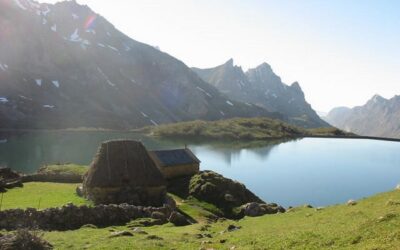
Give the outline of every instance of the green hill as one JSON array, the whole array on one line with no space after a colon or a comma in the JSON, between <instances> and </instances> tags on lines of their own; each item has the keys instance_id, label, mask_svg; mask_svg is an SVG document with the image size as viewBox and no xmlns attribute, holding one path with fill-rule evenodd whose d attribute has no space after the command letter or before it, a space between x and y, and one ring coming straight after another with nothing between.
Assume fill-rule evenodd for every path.
<instances>
[{"instance_id":1,"label":"green hill","mask_svg":"<svg viewBox=\"0 0 400 250\"><path fill-rule=\"evenodd\" d=\"M170 138L204 139L211 140L237 140L248 141L261 140L276 139L295 138L309 136L344 136L349 134L335 128L330 128L306 129L291 125L277 119L263 118L236 118L232 119L215 121L195 121L178 123L145 128L150 135L161 137Z\"/></svg>"}]
</instances>

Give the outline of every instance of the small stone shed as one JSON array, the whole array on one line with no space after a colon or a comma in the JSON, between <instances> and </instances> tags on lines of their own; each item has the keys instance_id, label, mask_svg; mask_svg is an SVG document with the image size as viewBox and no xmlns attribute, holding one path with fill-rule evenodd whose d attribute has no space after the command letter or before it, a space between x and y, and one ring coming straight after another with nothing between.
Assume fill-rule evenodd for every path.
<instances>
[{"instance_id":1,"label":"small stone shed","mask_svg":"<svg viewBox=\"0 0 400 250\"><path fill-rule=\"evenodd\" d=\"M148 152L151 157L166 179L172 179L178 177L184 176L188 176L196 174L199 172L200 160L194 155L190 149L186 148L182 149L169 150L153 151Z\"/></svg>"},{"instance_id":2,"label":"small stone shed","mask_svg":"<svg viewBox=\"0 0 400 250\"><path fill-rule=\"evenodd\" d=\"M97 204L115 204L126 203L136 205L145 205L158 206L162 205L165 200L166 190L166 182L162 174L141 142L130 140L116 140L102 143L90 166L89 171L85 174L83 184L83 195Z\"/></svg>"}]
</instances>

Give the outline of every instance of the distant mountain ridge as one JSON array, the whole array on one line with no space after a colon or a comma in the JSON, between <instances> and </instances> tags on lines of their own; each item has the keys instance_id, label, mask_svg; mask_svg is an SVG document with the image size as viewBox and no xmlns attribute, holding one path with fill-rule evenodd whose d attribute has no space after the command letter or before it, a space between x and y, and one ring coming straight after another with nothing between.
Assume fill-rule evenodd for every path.
<instances>
[{"instance_id":1,"label":"distant mountain ridge","mask_svg":"<svg viewBox=\"0 0 400 250\"><path fill-rule=\"evenodd\" d=\"M109 22L86 6L80 5L73 1L67 1L54 4L40 4L31 0L0 0L0 128L51 128L96 127L120 129L127 129L159 124L198 119L213 120L234 117L268 116L278 118L283 117L255 105L247 105L223 96L217 89L201 79L182 62L167 54L151 46L135 41L119 31Z\"/></svg>"},{"instance_id":2,"label":"distant mountain ridge","mask_svg":"<svg viewBox=\"0 0 400 250\"><path fill-rule=\"evenodd\" d=\"M370 136L387 137L400 138L400 96L398 95L388 99L378 95L374 95L365 105L352 108L342 107L332 109L325 118L326 121L339 128L356 133L356 134Z\"/></svg>"},{"instance_id":3,"label":"distant mountain ridge","mask_svg":"<svg viewBox=\"0 0 400 250\"><path fill-rule=\"evenodd\" d=\"M264 63L254 68L244 72L241 67L235 66L232 58L224 64L210 69L192 68L203 80L211 84L230 98L250 104L253 103L267 109L271 112L279 112L286 116L290 123L304 127L319 127L330 126L326 122L322 120L312 108L311 105L306 102L304 94L298 82L295 82L289 86L283 83L280 77L275 74L269 64Z\"/></svg>"}]
</instances>

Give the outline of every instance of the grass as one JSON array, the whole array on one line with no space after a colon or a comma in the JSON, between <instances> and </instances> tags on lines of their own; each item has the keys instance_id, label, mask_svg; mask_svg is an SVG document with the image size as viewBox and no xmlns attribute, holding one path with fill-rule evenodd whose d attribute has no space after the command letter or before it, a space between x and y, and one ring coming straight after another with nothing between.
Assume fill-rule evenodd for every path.
<instances>
[{"instance_id":1,"label":"grass","mask_svg":"<svg viewBox=\"0 0 400 250\"><path fill-rule=\"evenodd\" d=\"M89 204L91 203L82 198L76 195L75 191L77 184L44 183L38 183L33 182L29 183L25 183L23 188L15 188L11 189L4 193L3 200L1 208L3 210L9 209L20 208L24 209L29 207L34 208L38 208L43 209L53 207L58 207L66 204L70 202L78 205Z\"/></svg>"},{"instance_id":2,"label":"grass","mask_svg":"<svg viewBox=\"0 0 400 250\"><path fill-rule=\"evenodd\" d=\"M305 129L291 125L276 119L264 118L235 118L233 119L214 121L194 121L163 125L144 129L144 131L150 132L151 135L160 137L173 138L184 138L210 140L232 140L251 141L277 139L288 138L294 138L313 135L334 136L341 135L345 135L345 133L335 128Z\"/></svg>"},{"instance_id":3,"label":"grass","mask_svg":"<svg viewBox=\"0 0 400 250\"><path fill-rule=\"evenodd\" d=\"M208 224L206 220L199 220L198 224L182 227L174 227L170 224L141 228L150 235L156 235L163 240L147 239L148 235L135 234L131 237L109 238L112 231L132 230L125 226L96 229L90 228L83 228L75 231L59 232L46 232L45 237L58 249L177 249L198 249L202 248L227 249L234 247L238 249L397 249L400 244L400 191L392 191L361 200L354 206L338 205L320 209L300 207L286 213L252 218L247 217L239 221L226 220ZM195 203L187 202L179 202L180 209L198 219L202 217L206 211ZM232 232L225 231L231 223L242 228ZM209 234L212 238L198 238L198 234Z\"/></svg>"},{"instance_id":4,"label":"grass","mask_svg":"<svg viewBox=\"0 0 400 250\"><path fill-rule=\"evenodd\" d=\"M52 165L46 165L42 167L38 170L39 173L48 174L60 175L64 174L77 175L83 175L87 172L88 168L87 166L74 164L56 164Z\"/></svg>"},{"instance_id":5,"label":"grass","mask_svg":"<svg viewBox=\"0 0 400 250\"><path fill-rule=\"evenodd\" d=\"M269 215L254 218L246 217L240 221L222 220L210 224L206 218L210 213L201 202L194 200L183 200L176 196L177 204L182 211L196 219L199 223L184 227L175 227L170 224L141 228L149 234L135 234L131 237L108 238L113 231L132 230L126 226L120 226L101 228L83 227L78 230L61 232L57 231L45 232L44 237L58 249L199 249L203 248L224 249L269 249L397 249L400 244L400 191L396 190L360 200L353 206L337 205L320 209L300 207L283 214ZM14 198L11 207L26 207L36 203L40 193L45 193L51 191L48 197L52 202L42 200L43 206L59 206L69 201L79 204L86 202L73 194L75 185L62 184L32 183L23 188L11 190L6 194ZM240 229L230 232L225 229L231 224L242 227ZM155 235L163 239L148 239L149 235ZM29 204L24 203L26 199L30 200ZM199 238L201 233L204 238Z\"/></svg>"}]
</instances>

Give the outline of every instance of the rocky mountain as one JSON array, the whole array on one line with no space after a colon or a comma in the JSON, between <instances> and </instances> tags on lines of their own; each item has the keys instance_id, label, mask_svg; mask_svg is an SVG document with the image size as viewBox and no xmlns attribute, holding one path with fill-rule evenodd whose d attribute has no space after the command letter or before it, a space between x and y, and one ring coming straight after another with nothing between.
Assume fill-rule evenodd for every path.
<instances>
[{"instance_id":1,"label":"rocky mountain","mask_svg":"<svg viewBox=\"0 0 400 250\"><path fill-rule=\"evenodd\" d=\"M337 127L361 135L400 138L400 96L395 96L390 99L386 99L378 95L376 95L368 101L365 105L352 108L342 107L331 110L325 118L328 122Z\"/></svg>"},{"instance_id":2,"label":"rocky mountain","mask_svg":"<svg viewBox=\"0 0 400 250\"><path fill-rule=\"evenodd\" d=\"M280 77L274 73L270 65L263 63L257 67L244 72L241 67L234 66L232 58L224 64L213 68L206 69L192 68L203 80L211 84L218 89L224 94L230 98L250 104L258 105L265 108L271 112L280 112L285 116L290 123L305 127L319 127L330 126L326 122L322 120L312 108L311 105L306 102L304 94L299 84L296 82L289 86L283 83Z\"/></svg>"},{"instance_id":3,"label":"rocky mountain","mask_svg":"<svg viewBox=\"0 0 400 250\"><path fill-rule=\"evenodd\" d=\"M104 18L94 12L87 6L80 5L73 1L67 1L54 4L40 4L31 0L0 0L0 128L53 128L94 127L127 129L150 125L197 119L213 120L239 116L264 116L281 117L255 105L248 105L229 99L220 93L216 88L205 82L183 63L171 56L153 47L134 40L123 34Z\"/></svg>"}]
</instances>

